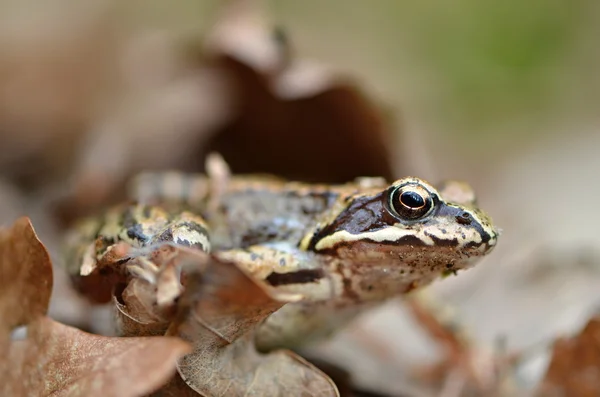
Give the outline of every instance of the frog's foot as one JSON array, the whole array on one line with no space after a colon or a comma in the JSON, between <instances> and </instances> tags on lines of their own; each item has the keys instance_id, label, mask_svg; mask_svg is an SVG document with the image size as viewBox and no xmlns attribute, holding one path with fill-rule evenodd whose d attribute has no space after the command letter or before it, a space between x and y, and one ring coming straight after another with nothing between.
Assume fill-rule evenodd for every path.
<instances>
[{"instance_id":1,"label":"frog's foot","mask_svg":"<svg viewBox=\"0 0 600 397\"><path fill-rule=\"evenodd\" d=\"M127 270L131 276L142 279L153 285L157 284L158 275L161 269L157 265L143 255L132 260L130 260L126 266Z\"/></svg>"},{"instance_id":2,"label":"frog's foot","mask_svg":"<svg viewBox=\"0 0 600 397\"><path fill-rule=\"evenodd\" d=\"M202 218L192 213L184 211L176 215L165 225L156 232L142 248L132 249L131 255L126 265L127 270L131 276L141 279L157 287L157 302L159 306L173 303L182 291L180 280L180 268L176 259L178 255L177 247L208 253L210 249L207 227Z\"/></svg>"},{"instance_id":3,"label":"frog's foot","mask_svg":"<svg viewBox=\"0 0 600 397\"><path fill-rule=\"evenodd\" d=\"M130 275L136 278L141 279L156 287L156 302L159 307L171 306L180 295L183 290L180 279L180 270L175 259L177 255L172 252L165 255L164 253L157 258L156 262L146 257L141 256L129 262L127 269Z\"/></svg>"}]
</instances>

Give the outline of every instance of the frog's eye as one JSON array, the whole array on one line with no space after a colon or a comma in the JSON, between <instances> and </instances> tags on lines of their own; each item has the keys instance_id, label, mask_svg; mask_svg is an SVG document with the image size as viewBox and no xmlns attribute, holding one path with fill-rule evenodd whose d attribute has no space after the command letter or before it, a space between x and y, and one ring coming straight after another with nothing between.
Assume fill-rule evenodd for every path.
<instances>
[{"instance_id":1,"label":"frog's eye","mask_svg":"<svg viewBox=\"0 0 600 397\"><path fill-rule=\"evenodd\" d=\"M414 184L410 184L396 187L390 194L390 207L395 214L401 218L408 220L415 220L423 217L429 213L433 206L433 201L430 193L424 187Z\"/></svg>"}]
</instances>

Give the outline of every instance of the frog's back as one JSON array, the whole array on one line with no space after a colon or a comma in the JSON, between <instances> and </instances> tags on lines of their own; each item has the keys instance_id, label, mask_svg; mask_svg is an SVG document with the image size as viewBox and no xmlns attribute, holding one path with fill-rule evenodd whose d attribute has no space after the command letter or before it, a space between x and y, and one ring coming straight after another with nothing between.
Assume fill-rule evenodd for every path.
<instances>
[{"instance_id":1,"label":"frog's back","mask_svg":"<svg viewBox=\"0 0 600 397\"><path fill-rule=\"evenodd\" d=\"M347 187L343 186L311 185L295 182L289 182L270 176L235 176L223 181L215 181L203 174L149 173L138 176L133 185L133 198L145 203L153 203L171 206L181 206L192 210L205 218L210 227L212 244L215 249L241 248L270 241L299 243L302 238L326 212L334 206Z\"/></svg>"}]
</instances>

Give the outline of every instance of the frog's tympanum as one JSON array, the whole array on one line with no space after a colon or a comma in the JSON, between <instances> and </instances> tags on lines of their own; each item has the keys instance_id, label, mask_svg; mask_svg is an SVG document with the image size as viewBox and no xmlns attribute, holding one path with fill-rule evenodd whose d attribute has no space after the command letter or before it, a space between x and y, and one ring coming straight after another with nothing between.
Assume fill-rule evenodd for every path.
<instances>
[{"instance_id":1,"label":"frog's tympanum","mask_svg":"<svg viewBox=\"0 0 600 397\"><path fill-rule=\"evenodd\" d=\"M489 217L477 207L472 191L464 183L448 182L439 190L421 179L409 177L388 184L379 178L362 178L344 185L314 185L290 182L264 176L236 176L228 178L219 186L208 176L163 173L140 175L136 180L135 196L137 203L108 212L101 222L87 222L87 242L96 241L93 250L79 256L70 266L78 269L102 255L102 251L119 241L138 247L164 241L195 247L236 263L255 278L283 292L302 294L306 299L285 305L262 324L256 335L258 348L293 347L302 342L330 334L362 310L391 297L403 294L443 276L469 267L495 247L498 234Z\"/></svg>"}]
</instances>

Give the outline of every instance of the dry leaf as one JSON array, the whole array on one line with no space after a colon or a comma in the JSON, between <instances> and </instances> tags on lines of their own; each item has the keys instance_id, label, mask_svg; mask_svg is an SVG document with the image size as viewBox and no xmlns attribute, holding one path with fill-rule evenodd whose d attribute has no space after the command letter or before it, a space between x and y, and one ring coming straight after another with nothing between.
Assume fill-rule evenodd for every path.
<instances>
[{"instance_id":1,"label":"dry leaf","mask_svg":"<svg viewBox=\"0 0 600 397\"><path fill-rule=\"evenodd\" d=\"M47 250L39 240L28 218L22 217L17 220L10 229L0 230L0 317L1 321L0 334L0 347L6 334L18 326L25 325L46 313L52 289L52 267Z\"/></svg>"},{"instance_id":2,"label":"dry leaf","mask_svg":"<svg viewBox=\"0 0 600 397\"><path fill-rule=\"evenodd\" d=\"M118 242L98 260L92 259L93 255L89 256L89 262L84 259L81 264L74 261L70 263L71 267L66 269L70 275L73 287L78 292L92 302L100 304L110 302L112 298L114 289L118 286L127 284L127 273L123 264L125 259L129 257L131 245L123 242ZM93 250L96 248L93 242L87 249Z\"/></svg>"},{"instance_id":3,"label":"dry leaf","mask_svg":"<svg viewBox=\"0 0 600 397\"><path fill-rule=\"evenodd\" d=\"M198 393L189 387L183 380L177 372L173 378L164 386L151 395L151 397L198 397Z\"/></svg>"},{"instance_id":4,"label":"dry leaf","mask_svg":"<svg viewBox=\"0 0 600 397\"><path fill-rule=\"evenodd\" d=\"M387 179L394 179L388 148L393 144L380 112L351 84L337 83L325 90L310 97L291 100L281 99L269 89L268 78L259 74L248 66L231 58L224 58L221 62L222 67L229 71L241 95L240 113L234 121L218 132L202 152L206 154L215 151L221 153L230 166L234 173L272 173L285 178L311 182L342 183L359 176L381 176Z\"/></svg>"},{"instance_id":5,"label":"dry leaf","mask_svg":"<svg viewBox=\"0 0 600 397\"><path fill-rule=\"evenodd\" d=\"M260 354L255 350L252 329L285 303L289 297L279 300L270 296L258 285L232 263L218 261L205 255L198 255L197 260L205 270L201 272L193 271L186 275L186 289L180 300L180 312L168 333L180 336L194 344L194 351L179 361L178 368L179 373L189 386L204 396L226 395L231 396L259 395L278 396L338 396L336 387L329 378L309 363L291 352L279 351L264 355Z\"/></svg>"},{"instance_id":6,"label":"dry leaf","mask_svg":"<svg viewBox=\"0 0 600 397\"><path fill-rule=\"evenodd\" d=\"M580 334L570 339L560 339L555 341L551 363L537 393L538 397L590 397L600 395L600 316L591 319Z\"/></svg>"},{"instance_id":7,"label":"dry leaf","mask_svg":"<svg viewBox=\"0 0 600 397\"><path fill-rule=\"evenodd\" d=\"M156 288L146 281L139 279L132 279L123 292L117 296L113 297L113 303L115 306L117 321L117 331L120 336L151 336L164 335L169 325L169 321L160 314L154 304L156 301Z\"/></svg>"},{"instance_id":8,"label":"dry leaf","mask_svg":"<svg viewBox=\"0 0 600 397\"><path fill-rule=\"evenodd\" d=\"M113 338L89 334L43 317L28 326L28 339L13 342L10 348L9 355L5 357L11 364L0 383L0 395L7 396L32 395L39 396L96 396L107 397L140 396L152 392L168 381L175 371L175 360L189 351L189 345L177 338L159 337Z\"/></svg>"},{"instance_id":9,"label":"dry leaf","mask_svg":"<svg viewBox=\"0 0 600 397\"><path fill-rule=\"evenodd\" d=\"M0 395L7 396L35 395L40 396L138 396L152 392L170 379L175 371L175 360L189 351L189 345L177 338L109 338L89 334L55 322L44 316L47 310L52 287L52 266L46 249L38 239L28 218L18 219L11 229L0 231L0 314L2 321L0 347L2 351L2 364L0 368ZM6 344L10 332L18 325L27 325L27 338Z\"/></svg>"},{"instance_id":10,"label":"dry leaf","mask_svg":"<svg viewBox=\"0 0 600 397\"><path fill-rule=\"evenodd\" d=\"M394 138L382 111L359 90L354 83L340 72L317 62L311 62L294 56L292 45L285 32L269 21L269 14L261 2L242 0L223 1L221 13L207 38L206 51L216 60L215 64L228 75L237 93L237 113L225 127L217 131L207 145L200 150L203 154L202 158L212 151L220 152L235 173L271 173L285 178L312 182L343 183L360 176L379 176L389 179L395 179L389 149Z\"/></svg>"}]
</instances>

